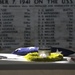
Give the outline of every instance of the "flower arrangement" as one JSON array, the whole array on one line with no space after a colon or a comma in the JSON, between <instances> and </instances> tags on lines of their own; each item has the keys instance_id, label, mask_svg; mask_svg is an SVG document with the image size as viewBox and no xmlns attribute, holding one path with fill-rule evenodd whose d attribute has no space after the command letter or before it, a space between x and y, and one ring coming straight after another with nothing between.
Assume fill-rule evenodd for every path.
<instances>
[{"instance_id":1,"label":"flower arrangement","mask_svg":"<svg viewBox=\"0 0 75 75\"><path fill-rule=\"evenodd\" d=\"M29 61L37 61L42 62L40 61L45 62L58 61L63 60L63 54L60 53L62 52L56 51L58 52L53 52L48 55L50 56L44 57L40 57L38 52L29 53L23 57L25 58L25 59Z\"/></svg>"}]
</instances>

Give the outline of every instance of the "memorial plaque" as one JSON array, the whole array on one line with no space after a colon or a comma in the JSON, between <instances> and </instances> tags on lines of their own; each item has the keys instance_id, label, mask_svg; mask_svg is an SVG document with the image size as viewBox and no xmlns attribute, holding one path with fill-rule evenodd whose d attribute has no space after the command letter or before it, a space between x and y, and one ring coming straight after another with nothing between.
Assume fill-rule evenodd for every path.
<instances>
[{"instance_id":1,"label":"memorial plaque","mask_svg":"<svg viewBox=\"0 0 75 75\"><path fill-rule=\"evenodd\" d=\"M20 47L37 46L41 47L45 46L48 47L52 46L55 47L59 47L71 49L75 49L75 8L75 0L0 0L0 49L6 51L10 51Z\"/></svg>"}]
</instances>

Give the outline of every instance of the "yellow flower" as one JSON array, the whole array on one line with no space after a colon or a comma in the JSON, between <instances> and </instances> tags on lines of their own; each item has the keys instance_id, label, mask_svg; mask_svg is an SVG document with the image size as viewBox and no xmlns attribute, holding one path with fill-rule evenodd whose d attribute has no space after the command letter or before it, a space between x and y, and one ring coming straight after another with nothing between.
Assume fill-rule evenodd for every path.
<instances>
[{"instance_id":1,"label":"yellow flower","mask_svg":"<svg viewBox=\"0 0 75 75\"><path fill-rule=\"evenodd\" d=\"M32 52L34 53L29 53L23 57L29 61L42 61L46 62L51 61L58 61L63 59L63 55L60 53L56 52L50 53L50 55L49 56L45 58L41 58L38 53L39 52Z\"/></svg>"}]
</instances>

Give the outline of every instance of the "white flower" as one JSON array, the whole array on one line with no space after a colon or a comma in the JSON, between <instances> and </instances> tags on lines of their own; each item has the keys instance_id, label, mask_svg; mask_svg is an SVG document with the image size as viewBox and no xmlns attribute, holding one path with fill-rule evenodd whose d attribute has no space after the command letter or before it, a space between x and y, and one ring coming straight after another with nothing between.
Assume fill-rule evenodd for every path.
<instances>
[{"instance_id":1,"label":"white flower","mask_svg":"<svg viewBox=\"0 0 75 75\"><path fill-rule=\"evenodd\" d=\"M59 51L57 48L56 53L57 53L61 54L62 52L63 51Z\"/></svg>"}]
</instances>

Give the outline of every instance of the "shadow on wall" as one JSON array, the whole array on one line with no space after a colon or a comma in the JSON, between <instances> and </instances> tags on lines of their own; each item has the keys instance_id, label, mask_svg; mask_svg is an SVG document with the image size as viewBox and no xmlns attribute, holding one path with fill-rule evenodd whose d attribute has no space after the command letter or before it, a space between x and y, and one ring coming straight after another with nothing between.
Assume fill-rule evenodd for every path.
<instances>
[{"instance_id":1,"label":"shadow on wall","mask_svg":"<svg viewBox=\"0 0 75 75\"><path fill-rule=\"evenodd\" d=\"M52 47L51 50L51 52L56 52L58 48L58 51L61 51L64 56L68 56L75 53L75 52L68 49L56 47Z\"/></svg>"}]
</instances>

